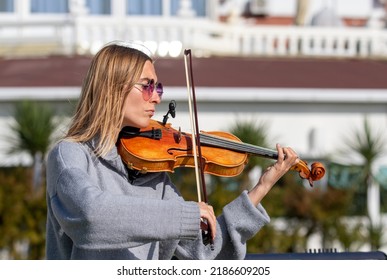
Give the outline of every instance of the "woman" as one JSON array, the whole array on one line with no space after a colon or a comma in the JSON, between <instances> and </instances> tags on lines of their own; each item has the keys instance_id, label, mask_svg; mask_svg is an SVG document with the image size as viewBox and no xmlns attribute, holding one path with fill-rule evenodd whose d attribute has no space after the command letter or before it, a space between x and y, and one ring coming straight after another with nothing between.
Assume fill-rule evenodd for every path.
<instances>
[{"instance_id":1,"label":"woman","mask_svg":"<svg viewBox=\"0 0 387 280\"><path fill-rule=\"evenodd\" d=\"M47 259L170 259L174 257L181 259L244 259L246 251L246 241L257 233L270 220L260 202L273 186L298 160L296 153L290 148L283 148L277 145L279 160L262 175L255 187L249 191L245 191L233 201L224 207L222 216L215 217L212 207L202 202L185 201L181 196L165 172L135 176L126 168L117 152L116 143L120 132L125 126L137 129L147 127L163 94L163 89L158 80L151 57L138 45L121 42L115 42L104 47L94 56L84 82L79 103L68 132L64 139L55 145L48 156L47 169L47 203L48 207L47 228ZM200 219L207 220L213 242L213 249L203 244L201 229L206 229Z\"/></svg>"}]
</instances>

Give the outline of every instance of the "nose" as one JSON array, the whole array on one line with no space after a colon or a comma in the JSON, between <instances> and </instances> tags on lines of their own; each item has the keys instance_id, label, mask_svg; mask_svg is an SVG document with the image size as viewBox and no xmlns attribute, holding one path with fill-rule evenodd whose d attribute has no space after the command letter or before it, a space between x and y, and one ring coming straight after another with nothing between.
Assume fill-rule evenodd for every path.
<instances>
[{"instance_id":1,"label":"nose","mask_svg":"<svg viewBox=\"0 0 387 280\"><path fill-rule=\"evenodd\" d=\"M161 103L161 98L157 92L155 88L152 93L151 100L150 98L151 102L153 102L157 104Z\"/></svg>"}]
</instances>

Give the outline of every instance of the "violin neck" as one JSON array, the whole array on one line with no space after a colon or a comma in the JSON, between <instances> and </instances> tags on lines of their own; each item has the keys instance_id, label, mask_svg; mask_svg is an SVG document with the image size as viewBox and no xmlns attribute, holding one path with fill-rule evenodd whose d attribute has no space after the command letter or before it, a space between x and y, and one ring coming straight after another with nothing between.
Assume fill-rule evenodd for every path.
<instances>
[{"instance_id":1,"label":"violin neck","mask_svg":"<svg viewBox=\"0 0 387 280\"><path fill-rule=\"evenodd\" d=\"M248 153L248 154L262 157L270 159L277 159L278 155L277 151L257 146L225 138L204 133L200 133L200 143L204 145L221 148L244 153Z\"/></svg>"}]
</instances>

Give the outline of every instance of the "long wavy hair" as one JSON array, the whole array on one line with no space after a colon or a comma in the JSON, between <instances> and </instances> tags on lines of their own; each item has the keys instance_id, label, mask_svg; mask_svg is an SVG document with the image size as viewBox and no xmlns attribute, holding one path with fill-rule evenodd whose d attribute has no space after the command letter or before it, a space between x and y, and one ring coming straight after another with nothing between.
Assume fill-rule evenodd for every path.
<instances>
[{"instance_id":1,"label":"long wavy hair","mask_svg":"<svg viewBox=\"0 0 387 280\"><path fill-rule=\"evenodd\" d=\"M140 50L117 43L110 43L102 48L94 57L84 80L79 101L67 134L64 139L77 142L85 142L95 137L98 139L95 151L99 156L105 155L116 143L122 124L124 116L124 103L127 95L140 78L144 65L147 60L154 62L149 56Z\"/></svg>"}]
</instances>

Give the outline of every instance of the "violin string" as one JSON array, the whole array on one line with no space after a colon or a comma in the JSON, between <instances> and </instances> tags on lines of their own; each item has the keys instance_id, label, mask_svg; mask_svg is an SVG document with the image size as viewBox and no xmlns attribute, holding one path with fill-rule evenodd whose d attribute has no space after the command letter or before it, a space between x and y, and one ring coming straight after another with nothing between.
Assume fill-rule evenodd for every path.
<instances>
[{"instance_id":1,"label":"violin string","mask_svg":"<svg viewBox=\"0 0 387 280\"><path fill-rule=\"evenodd\" d=\"M236 141L234 140L228 139L218 136L201 133L201 142L204 144L213 146L221 148L227 148L239 152L244 152L265 157L272 159L277 159L278 155L276 151L260 147L254 145Z\"/></svg>"}]
</instances>

